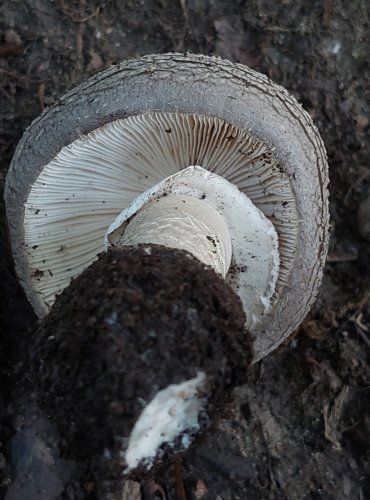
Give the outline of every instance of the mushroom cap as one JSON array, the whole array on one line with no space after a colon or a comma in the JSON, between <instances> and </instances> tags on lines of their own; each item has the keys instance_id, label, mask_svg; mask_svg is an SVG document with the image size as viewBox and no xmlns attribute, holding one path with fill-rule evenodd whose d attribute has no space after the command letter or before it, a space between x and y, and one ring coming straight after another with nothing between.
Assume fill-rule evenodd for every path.
<instances>
[{"instance_id":1,"label":"mushroom cap","mask_svg":"<svg viewBox=\"0 0 370 500\"><path fill-rule=\"evenodd\" d=\"M193 123L201 140L187 142L175 151L166 165L177 170L196 164L212 170L214 161L227 158L221 170L214 169L216 174L223 175L245 192L274 224L280 240L281 267L275 304L270 314L266 316L254 343L256 361L278 346L301 322L314 300L320 283L328 246L328 170L324 145L310 117L287 91L264 76L242 65L207 56L195 55L166 54L149 56L122 63L99 74L71 91L34 121L23 137L16 151L7 177L5 195L8 222L17 272L29 299L41 317L48 310L35 284L38 268L32 268L24 223L27 216L39 216L38 208L31 203L32 187L37 181L47 184L48 207L53 211L53 201L57 201L57 190L49 190L54 181L60 184L64 178L55 176L55 171L41 175L49 164L55 167L62 158L75 157L70 164L71 183L75 170L78 188L74 188L81 206L77 204L77 211L85 209L78 219L86 227L85 240L81 240L79 259L80 271L88 266L103 248L104 233L113 218L136 196L175 171L162 171L154 160L152 142L147 142L148 134L153 138L153 129L160 130L160 136L178 145L179 134L168 133L172 125L188 124L188 133ZM86 153L90 141L105 124L119 143L122 139L117 128L122 121L130 124L124 137L133 139L137 130L136 143L142 143L141 161L146 159L151 174L136 171L136 179L130 183L131 195L106 197L111 187L104 184L104 154L100 154L100 160L96 165ZM152 125L147 134L142 135L138 125L143 120ZM89 176L94 169L99 179L91 190ZM94 247L90 238L92 233L103 236ZM62 206L54 205L56 218L61 217ZM54 254L64 246L53 240ZM224 147L218 148L220 142L230 144L229 155ZM95 202L96 219L92 219L91 201ZM61 250L58 265L62 265L66 257ZM242 143L238 148L234 138L240 139ZM68 207L73 210L73 203L69 199ZM69 284L70 275L61 287ZM87 195L90 204L83 205ZM114 178L116 166L110 172ZM43 223L38 217L34 224ZM45 267L44 276L50 274Z\"/></svg>"},{"instance_id":2,"label":"mushroom cap","mask_svg":"<svg viewBox=\"0 0 370 500\"><path fill-rule=\"evenodd\" d=\"M88 461L105 479L111 475L120 479L123 473L135 474L153 465L155 461L187 448L197 434L207 429L212 420L224 409L234 387L244 381L251 358L251 340L244 328L245 315L239 298L220 276L186 251L156 245L140 245L136 247L126 246L103 253L60 295L31 340L29 370L39 404L57 425L67 447L65 452L70 458ZM144 437L158 427L164 435L162 441L155 435L150 442ZM182 403L190 402L193 394L198 398L197 404L183 408ZM176 404L173 393L179 393L180 404ZM170 429L177 421L178 428Z\"/></svg>"}]
</instances>

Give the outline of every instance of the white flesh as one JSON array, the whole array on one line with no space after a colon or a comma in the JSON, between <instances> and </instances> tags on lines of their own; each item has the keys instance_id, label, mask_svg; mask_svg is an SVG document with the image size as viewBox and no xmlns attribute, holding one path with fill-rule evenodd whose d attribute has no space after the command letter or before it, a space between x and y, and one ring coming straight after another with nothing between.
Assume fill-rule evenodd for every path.
<instances>
[{"instance_id":1,"label":"white flesh","mask_svg":"<svg viewBox=\"0 0 370 500\"><path fill-rule=\"evenodd\" d=\"M269 312L279 273L279 258L277 234L272 224L244 193L225 179L198 166L191 166L157 184L135 199L116 219L109 227L106 236L106 244L114 246L142 243L158 243L173 247L185 249L224 276L239 295L247 316L246 326L253 330L265 313ZM232 255L230 260L229 241Z\"/></svg>"},{"instance_id":2,"label":"white flesh","mask_svg":"<svg viewBox=\"0 0 370 500\"><path fill-rule=\"evenodd\" d=\"M141 463L147 466L151 465L161 445L165 443L172 444L183 433L182 445L183 449L190 445L192 436L199 428L198 416L205 402L204 394L206 387L206 376L204 372L199 372L195 378L178 384L172 384L157 393L144 409L135 424L130 436L125 458L127 465L127 471L134 469Z\"/></svg>"}]
</instances>

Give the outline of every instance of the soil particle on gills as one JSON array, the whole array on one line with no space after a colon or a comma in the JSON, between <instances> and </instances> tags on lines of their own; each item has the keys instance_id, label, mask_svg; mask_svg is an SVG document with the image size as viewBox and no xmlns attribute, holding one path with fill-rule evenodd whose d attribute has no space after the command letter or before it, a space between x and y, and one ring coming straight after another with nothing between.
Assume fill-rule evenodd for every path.
<instances>
[{"instance_id":1,"label":"soil particle on gills","mask_svg":"<svg viewBox=\"0 0 370 500\"><path fill-rule=\"evenodd\" d=\"M198 433L206 429L217 415L224 409L233 388L244 380L251 357L251 342L244 329L245 317L240 300L223 279L186 252L155 245L144 245L136 247L125 247L104 253L59 296L50 313L33 336L30 349L31 357L30 369L39 404L57 425L64 444L63 456L88 463L93 476L115 479L125 476L140 478L154 463L154 470L173 453L186 449ZM157 437L156 448L151 440L147 450L154 449L149 457L128 452L140 437L155 432L147 424L150 417L157 426L172 412L177 422L177 433L168 425L159 429L162 440ZM165 401L167 396L175 398L172 405Z\"/></svg>"}]
</instances>

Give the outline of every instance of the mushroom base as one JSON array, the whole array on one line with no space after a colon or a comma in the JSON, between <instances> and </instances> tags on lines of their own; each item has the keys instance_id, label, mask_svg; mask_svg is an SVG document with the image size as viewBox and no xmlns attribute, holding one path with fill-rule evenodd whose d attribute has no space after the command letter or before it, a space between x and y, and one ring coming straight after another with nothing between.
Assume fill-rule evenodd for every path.
<instances>
[{"instance_id":1,"label":"mushroom base","mask_svg":"<svg viewBox=\"0 0 370 500\"><path fill-rule=\"evenodd\" d=\"M251 357L251 341L244 329L245 317L240 299L215 272L184 251L153 245L144 245L113 250L103 254L59 296L50 313L33 337L30 368L37 398L41 406L57 424L64 442L64 456L82 461L87 461L94 476L114 481L126 476L140 478L152 464L157 467L173 453L184 450L198 433L207 428L214 417L221 412L230 396L232 388L244 380ZM161 443L150 461L140 460L137 467L128 467L127 458L129 439L142 412L158 393L172 384L180 384L198 377L203 372L207 384L197 414L197 421L190 431L184 426L178 434Z\"/></svg>"},{"instance_id":2,"label":"mushroom base","mask_svg":"<svg viewBox=\"0 0 370 500\"><path fill-rule=\"evenodd\" d=\"M199 430L199 424L198 417L207 399L207 380L204 372L199 372L196 378L177 384L172 384L166 388L159 391L143 410L138 419L130 435L125 457L128 466L127 471L131 470L141 463L147 466L151 465L162 444L172 444L181 434L181 444L185 449L189 446L193 437Z\"/></svg>"}]
</instances>

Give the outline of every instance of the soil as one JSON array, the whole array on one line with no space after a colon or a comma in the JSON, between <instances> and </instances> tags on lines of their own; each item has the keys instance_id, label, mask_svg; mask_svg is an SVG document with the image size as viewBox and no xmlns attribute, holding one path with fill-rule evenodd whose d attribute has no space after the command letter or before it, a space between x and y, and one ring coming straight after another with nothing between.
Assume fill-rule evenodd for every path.
<instances>
[{"instance_id":1,"label":"soil","mask_svg":"<svg viewBox=\"0 0 370 500\"><path fill-rule=\"evenodd\" d=\"M138 2L127 0L14 0L0 5L0 173L4 177L17 142L25 129L44 107L54 103L65 91L94 73L123 59L152 52L185 51L213 54L246 64L285 86L311 114L321 133L327 148L331 175L331 206L332 228L330 251L321 292L312 312L295 336L279 350L250 369L248 383L237 390L233 408L214 433L183 457L177 457L167 471L147 480L142 486L142 498L213 499L370 499L370 388L370 353L369 242L362 238L364 221L357 218L358 206L370 196L369 139L370 74L369 59L369 6L366 0L330 0L309 2L302 0L238 0L227 2L220 0L145 0ZM22 363L36 320L16 280L12 265L3 210L1 205L0 240L1 301L0 306L1 355L0 404L0 499L15 478L9 442L20 424L16 401L14 367ZM78 498L73 485L67 484L62 498Z\"/></svg>"}]
</instances>

